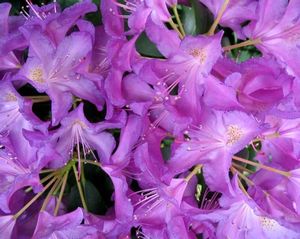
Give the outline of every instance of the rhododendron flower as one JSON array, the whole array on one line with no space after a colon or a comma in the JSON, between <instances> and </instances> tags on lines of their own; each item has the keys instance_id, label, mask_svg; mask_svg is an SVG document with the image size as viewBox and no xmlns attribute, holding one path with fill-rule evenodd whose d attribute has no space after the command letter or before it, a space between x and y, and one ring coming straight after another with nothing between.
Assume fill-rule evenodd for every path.
<instances>
[{"instance_id":1,"label":"rhododendron flower","mask_svg":"<svg viewBox=\"0 0 300 239\"><path fill-rule=\"evenodd\" d=\"M259 41L257 47L264 53L274 55L281 64L287 67L289 73L299 77L299 69L295 60L299 55L298 43L299 37L299 20L298 16L299 0L288 1L283 0L277 1L275 6L273 5L274 1L264 0L259 2L257 12L258 10L258 18L253 21L246 27L244 31L247 37L254 39ZM274 11L274 6L277 11Z\"/></svg>"},{"instance_id":2,"label":"rhododendron flower","mask_svg":"<svg viewBox=\"0 0 300 239\"><path fill-rule=\"evenodd\" d=\"M208 113L207 118L202 119L205 121L198 126L193 124L185 133L188 137L185 143L181 144L179 148L175 152L174 156L169 163L169 168L173 174L182 172L197 164L203 164L204 166L203 171L206 181L212 190L227 192L230 188L228 173L231 161L231 157L243 148L254 138L258 135L260 131L259 126L255 119L242 112L237 111L227 112L214 111ZM217 175L215 174L215 170L219 170Z\"/></svg>"},{"instance_id":3,"label":"rhododendron flower","mask_svg":"<svg viewBox=\"0 0 300 239\"><path fill-rule=\"evenodd\" d=\"M46 2L26 0L17 4L0 3L0 237L11 239L49 238L120 239L189 239L202 238L207 239L300 238L300 96L300 82L298 38L299 32L300 0L192 0L133 0L71 1L55 0Z\"/></svg>"}]
</instances>

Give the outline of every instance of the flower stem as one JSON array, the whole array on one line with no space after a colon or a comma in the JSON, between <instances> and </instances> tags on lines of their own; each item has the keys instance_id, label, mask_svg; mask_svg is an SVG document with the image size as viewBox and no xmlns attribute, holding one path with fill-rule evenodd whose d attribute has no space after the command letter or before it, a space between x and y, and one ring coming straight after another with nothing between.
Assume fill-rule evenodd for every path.
<instances>
[{"instance_id":1,"label":"flower stem","mask_svg":"<svg viewBox=\"0 0 300 239\"><path fill-rule=\"evenodd\" d=\"M26 96L24 97L30 99L35 103L39 103L46 102L50 101L50 100L49 96L45 95L41 95L39 96Z\"/></svg>"},{"instance_id":2,"label":"flower stem","mask_svg":"<svg viewBox=\"0 0 300 239\"><path fill-rule=\"evenodd\" d=\"M245 182L250 185L254 185L254 182L248 178L242 173L237 170L233 167L231 167L232 172L234 172L238 174L238 176L242 178L242 180L243 178Z\"/></svg>"},{"instance_id":3,"label":"flower stem","mask_svg":"<svg viewBox=\"0 0 300 239\"><path fill-rule=\"evenodd\" d=\"M95 161L89 160L87 160L81 159L80 161L84 163L86 163L91 164L96 166L101 167L101 164ZM79 161L75 159L76 162L80 162Z\"/></svg>"},{"instance_id":4,"label":"flower stem","mask_svg":"<svg viewBox=\"0 0 300 239\"><path fill-rule=\"evenodd\" d=\"M45 210L47 205L48 205L50 198L51 194L52 195L56 188L60 187L60 186L62 182L62 181L59 177L59 176L54 177L56 178L56 181L53 186L48 193L44 201L40 210L40 211L44 211Z\"/></svg>"},{"instance_id":5,"label":"flower stem","mask_svg":"<svg viewBox=\"0 0 300 239\"><path fill-rule=\"evenodd\" d=\"M43 193L55 182L56 178L57 177L53 178L52 179L46 186L45 186L43 190L34 196L23 208L16 213L13 217L15 220L29 208Z\"/></svg>"},{"instance_id":6,"label":"flower stem","mask_svg":"<svg viewBox=\"0 0 300 239\"><path fill-rule=\"evenodd\" d=\"M79 179L77 170L75 165L71 166L73 167L73 169L75 176L77 185L81 200L83 207L87 212L88 210L87 205L85 200L83 192L80 181Z\"/></svg>"},{"instance_id":7,"label":"flower stem","mask_svg":"<svg viewBox=\"0 0 300 239\"><path fill-rule=\"evenodd\" d=\"M180 18L178 13L177 6L178 5L174 5L172 8L177 22L179 27L180 32L181 32L183 37L185 36L185 32Z\"/></svg>"},{"instance_id":8,"label":"flower stem","mask_svg":"<svg viewBox=\"0 0 300 239\"><path fill-rule=\"evenodd\" d=\"M56 171L56 169L44 169L46 170L42 170L39 172L40 174L52 172Z\"/></svg>"},{"instance_id":9,"label":"flower stem","mask_svg":"<svg viewBox=\"0 0 300 239\"><path fill-rule=\"evenodd\" d=\"M244 167L233 162L232 161L232 166L233 164L234 168L236 168L248 173L253 174L254 172Z\"/></svg>"},{"instance_id":10,"label":"flower stem","mask_svg":"<svg viewBox=\"0 0 300 239\"><path fill-rule=\"evenodd\" d=\"M203 165L198 164L200 165L196 165L194 168L188 175L185 179L186 182L187 180L187 182L195 175L201 170L202 166Z\"/></svg>"},{"instance_id":11,"label":"flower stem","mask_svg":"<svg viewBox=\"0 0 300 239\"><path fill-rule=\"evenodd\" d=\"M241 162L246 163L250 165L264 169L278 174L282 175L286 177L290 177L292 175L288 172L284 171L274 168L258 163L242 158L235 156L233 156L233 159Z\"/></svg>"},{"instance_id":12,"label":"flower stem","mask_svg":"<svg viewBox=\"0 0 300 239\"><path fill-rule=\"evenodd\" d=\"M54 216L57 216L59 208L60 205L62 200L63 194L65 190L66 185L69 172L68 170L65 174L63 179L61 188L58 200L56 204L54 212Z\"/></svg>"},{"instance_id":13,"label":"flower stem","mask_svg":"<svg viewBox=\"0 0 300 239\"><path fill-rule=\"evenodd\" d=\"M261 43L261 40L259 39L255 39L253 40L249 40L236 44L228 46L223 47L224 52L225 51L229 51L234 49L239 48L246 46L255 45Z\"/></svg>"},{"instance_id":14,"label":"flower stem","mask_svg":"<svg viewBox=\"0 0 300 239\"><path fill-rule=\"evenodd\" d=\"M175 23L174 23L172 18L170 18L169 22L168 22L171 26L178 34L181 39L185 38L184 37L180 31Z\"/></svg>"},{"instance_id":15,"label":"flower stem","mask_svg":"<svg viewBox=\"0 0 300 239\"><path fill-rule=\"evenodd\" d=\"M56 171L55 171L51 173L42 179L40 181L41 184L45 183L47 181L51 178L55 176L57 173ZM25 192L27 193L31 191L32 189L32 187L30 187L26 189Z\"/></svg>"},{"instance_id":16,"label":"flower stem","mask_svg":"<svg viewBox=\"0 0 300 239\"><path fill-rule=\"evenodd\" d=\"M219 11L217 16L212 25L207 34L208 35L210 36L214 34L215 30L221 19L230 1L231 0L224 0L224 1Z\"/></svg>"}]
</instances>

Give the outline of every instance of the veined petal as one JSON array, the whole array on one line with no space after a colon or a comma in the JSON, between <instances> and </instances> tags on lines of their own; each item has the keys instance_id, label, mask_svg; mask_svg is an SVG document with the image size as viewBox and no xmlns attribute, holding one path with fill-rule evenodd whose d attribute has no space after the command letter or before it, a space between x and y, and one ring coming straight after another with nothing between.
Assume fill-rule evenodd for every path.
<instances>
[{"instance_id":1,"label":"veined petal","mask_svg":"<svg viewBox=\"0 0 300 239\"><path fill-rule=\"evenodd\" d=\"M79 208L74 211L70 213L65 214L61 216L55 216L57 217L51 215L45 211L40 212L38 219L37 225L34 232L32 239L45 239L52 238L50 239L60 238L65 239L69 238L78 239L87 237L89 235L93 235L97 230L93 227L81 225L83 218L83 213L81 208Z\"/></svg>"},{"instance_id":2,"label":"veined petal","mask_svg":"<svg viewBox=\"0 0 300 239\"><path fill-rule=\"evenodd\" d=\"M7 216L1 215L0 218L0 230L1 236L5 237L6 238L11 238L13 230L14 227L16 222L13 218L13 215L5 215Z\"/></svg>"},{"instance_id":3,"label":"veined petal","mask_svg":"<svg viewBox=\"0 0 300 239\"><path fill-rule=\"evenodd\" d=\"M53 60L50 64L52 69L50 78L61 78L65 75L68 75L70 71L80 64L91 50L92 48L92 41L91 37L88 33L82 32L75 32L69 36L65 37L63 41L59 45L57 49Z\"/></svg>"}]
</instances>

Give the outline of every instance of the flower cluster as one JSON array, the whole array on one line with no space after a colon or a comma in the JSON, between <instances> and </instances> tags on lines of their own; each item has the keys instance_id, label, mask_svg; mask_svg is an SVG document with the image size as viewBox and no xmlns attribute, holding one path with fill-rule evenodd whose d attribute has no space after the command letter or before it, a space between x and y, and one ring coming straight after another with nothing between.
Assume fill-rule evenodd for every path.
<instances>
[{"instance_id":1,"label":"flower cluster","mask_svg":"<svg viewBox=\"0 0 300 239\"><path fill-rule=\"evenodd\" d=\"M10 15L12 6L8 3L0 3L0 232L1 238L21 238L124 239L128 238L147 239L223 238L238 239L267 238L300 239L300 4L300 0L194 0L190 1L170 0L101 0L100 8L90 0L84 0L63 9L56 1L45 5L36 5L29 0L18 16ZM90 19L91 14L96 14L98 23L93 23Z\"/></svg>"}]
</instances>

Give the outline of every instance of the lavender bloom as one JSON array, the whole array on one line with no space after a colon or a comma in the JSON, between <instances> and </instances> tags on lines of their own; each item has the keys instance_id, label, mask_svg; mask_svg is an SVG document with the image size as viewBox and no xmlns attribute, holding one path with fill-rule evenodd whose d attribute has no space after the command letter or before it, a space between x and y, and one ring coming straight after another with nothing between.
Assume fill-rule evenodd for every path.
<instances>
[{"instance_id":1,"label":"lavender bloom","mask_svg":"<svg viewBox=\"0 0 300 239\"><path fill-rule=\"evenodd\" d=\"M231 28L232 29L237 33L239 37L243 38L243 35L241 29L242 29L240 25L248 20L255 20L256 15L255 12L257 4L257 1L253 0L232 0L234 1L229 1L229 3L220 20L220 25ZM199 1L206 5L216 18L224 2L223 0L201 0Z\"/></svg>"},{"instance_id":2,"label":"lavender bloom","mask_svg":"<svg viewBox=\"0 0 300 239\"><path fill-rule=\"evenodd\" d=\"M56 49L54 45L47 37L37 32L34 32L30 40L30 57L22 68L19 73L20 76L24 76L39 92L46 92L52 100L52 119L53 125L57 125L61 119L65 116L67 112L70 108L72 103L72 94L90 101L94 103L100 109L102 108L103 100L100 95L92 95L88 92L98 91L95 84L87 79L79 73L76 73L76 69L85 61L85 59L92 48L91 36L89 34L82 32L74 33L64 39ZM47 48L47 51L42 50ZM59 99L65 99L62 101Z\"/></svg>"},{"instance_id":3,"label":"lavender bloom","mask_svg":"<svg viewBox=\"0 0 300 239\"><path fill-rule=\"evenodd\" d=\"M40 212L36 228L32 238L61 238L88 238L88 236L92 236L96 231L96 229L90 226L80 225L83 219L83 215L82 211L79 207L78 209L68 214L62 216L56 217L51 216L48 212Z\"/></svg>"},{"instance_id":4,"label":"lavender bloom","mask_svg":"<svg viewBox=\"0 0 300 239\"><path fill-rule=\"evenodd\" d=\"M299 0L230 0L201 0L197 1L157 0L102 0L99 8L90 0L83 0L63 9L56 0L46 5L38 6L28 0L21 10L21 16L9 16L13 6L7 3L0 3L0 227L0 235L5 238L43 238L130 239L134 234L137 239L153 238L158 239L204 239L300 238L300 147L299 134L300 102L299 93L300 87L298 63ZM210 26L204 26L209 10L215 18L207 34L190 35ZM250 39L240 43L246 36Z\"/></svg>"},{"instance_id":5,"label":"lavender bloom","mask_svg":"<svg viewBox=\"0 0 300 239\"><path fill-rule=\"evenodd\" d=\"M259 2L257 10L258 14L257 18L250 23L244 30L246 36L259 41L257 46L263 53L274 55L281 64L286 67L288 72L293 75L299 77L299 69L297 66L297 59L299 55L298 43L299 27L299 18L297 8L298 10L300 4L298 0L288 1L283 0L276 2L276 6L273 5L273 1L264 0ZM274 6L277 10L274 11Z\"/></svg>"},{"instance_id":6,"label":"lavender bloom","mask_svg":"<svg viewBox=\"0 0 300 239\"><path fill-rule=\"evenodd\" d=\"M0 71L5 70L17 69L20 68L20 62L13 51L13 50L25 48L27 44L26 39L21 35L23 34L16 29L23 24L23 17L9 17L9 12L12 6L8 3L0 3L0 31L1 29L0 38Z\"/></svg>"},{"instance_id":7,"label":"lavender bloom","mask_svg":"<svg viewBox=\"0 0 300 239\"><path fill-rule=\"evenodd\" d=\"M227 193L231 191L231 187L229 183L228 172L230 165L232 156L243 148L257 135L259 134L260 130L256 121L245 113L237 111L227 112L214 111L208 113L207 118L204 118L199 126L191 126L185 133L188 137L186 142L182 143L169 162L170 171L174 174L184 171L197 164L204 164L203 174L212 191L213 190ZM218 175L214 174L215 170L218 170Z\"/></svg>"}]
</instances>

